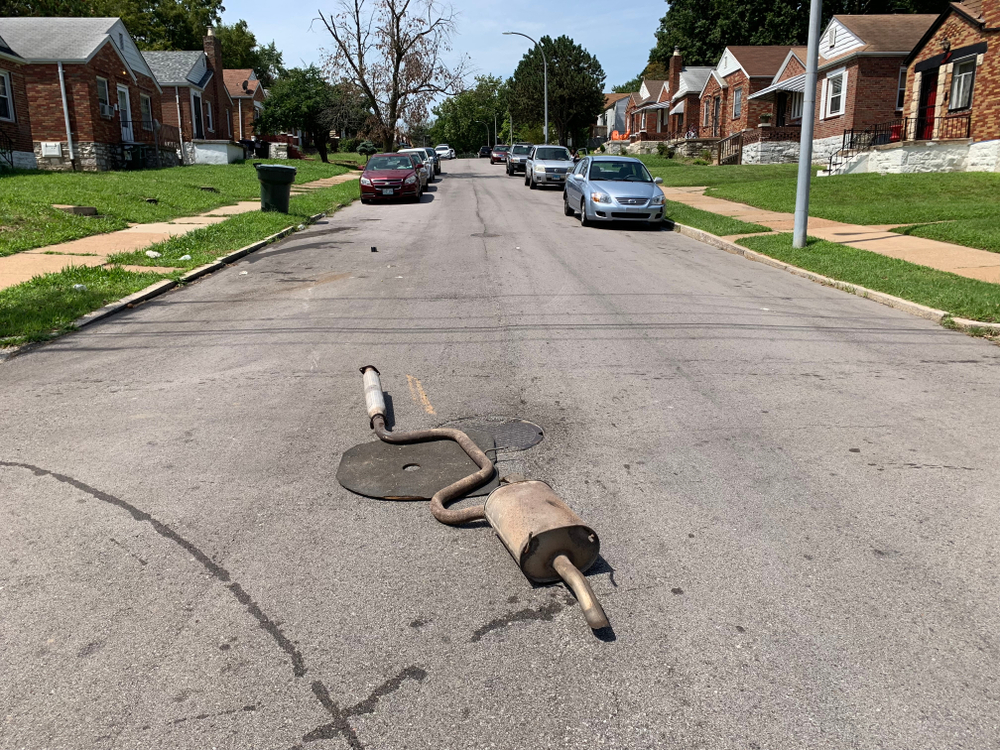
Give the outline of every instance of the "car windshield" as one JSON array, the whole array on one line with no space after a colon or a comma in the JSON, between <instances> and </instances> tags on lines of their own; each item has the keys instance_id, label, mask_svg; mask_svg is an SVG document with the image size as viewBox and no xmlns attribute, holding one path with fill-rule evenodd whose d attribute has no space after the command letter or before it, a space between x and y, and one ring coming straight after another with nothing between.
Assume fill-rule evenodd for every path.
<instances>
[{"instance_id":1,"label":"car windshield","mask_svg":"<svg viewBox=\"0 0 1000 750\"><path fill-rule=\"evenodd\" d=\"M589 179L596 181L621 181L652 182L651 177L645 168L641 163L628 161L593 161L590 168Z\"/></svg>"},{"instance_id":2,"label":"car windshield","mask_svg":"<svg viewBox=\"0 0 1000 750\"><path fill-rule=\"evenodd\" d=\"M449 146L445 144L441 144L436 147L436 150L449 150L450 148Z\"/></svg>"},{"instance_id":3,"label":"car windshield","mask_svg":"<svg viewBox=\"0 0 1000 750\"><path fill-rule=\"evenodd\" d=\"M413 170L413 165L412 161L408 155L402 154L391 156L375 156L370 159L366 166L366 170Z\"/></svg>"},{"instance_id":4,"label":"car windshield","mask_svg":"<svg viewBox=\"0 0 1000 750\"><path fill-rule=\"evenodd\" d=\"M505 152L509 150L510 146L506 145L498 145L494 147L494 150L500 152Z\"/></svg>"},{"instance_id":5,"label":"car windshield","mask_svg":"<svg viewBox=\"0 0 1000 750\"><path fill-rule=\"evenodd\" d=\"M511 153L517 155L525 155L529 153L532 147L528 145L516 145L512 147Z\"/></svg>"},{"instance_id":6,"label":"car windshield","mask_svg":"<svg viewBox=\"0 0 1000 750\"><path fill-rule=\"evenodd\" d=\"M411 151L399 152L402 153L411 154L418 159L421 163L425 162L427 158L426 154L422 151L418 150L413 150L415 151Z\"/></svg>"},{"instance_id":7,"label":"car windshield","mask_svg":"<svg viewBox=\"0 0 1000 750\"><path fill-rule=\"evenodd\" d=\"M538 148L535 153L535 160L552 161L569 161L571 158L568 150L561 148Z\"/></svg>"}]
</instances>

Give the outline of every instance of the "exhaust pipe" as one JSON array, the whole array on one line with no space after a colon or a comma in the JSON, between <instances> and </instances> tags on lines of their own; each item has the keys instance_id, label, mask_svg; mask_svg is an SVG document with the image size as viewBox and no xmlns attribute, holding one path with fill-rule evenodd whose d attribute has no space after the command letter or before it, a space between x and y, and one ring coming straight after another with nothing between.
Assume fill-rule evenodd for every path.
<instances>
[{"instance_id":1,"label":"exhaust pipe","mask_svg":"<svg viewBox=\"0 0 1000 750\"><path fill-rule=\"evenodd\" d=\"M478 471L444 488L433 495L430 502L431 513L442 523L456 525L482 518L487 519L526 577L533 582L546 583L562 580L574 593L590 628L597 630L611 626L606 615L583 573L598 559L600 543L597 535L545 482L534 480L516 482L499 487L490 494L485 504L456 510L445 508L446 504L466 495L492 478L495 469L486 454L460 429L439 428L397 433L390 432L385 425L386 407L378 370L373 366L361 367L367 409L371 426L383 442L400 444L439 439L451 439L458 443L479 467Z\"/></svg>"}]
</instances>

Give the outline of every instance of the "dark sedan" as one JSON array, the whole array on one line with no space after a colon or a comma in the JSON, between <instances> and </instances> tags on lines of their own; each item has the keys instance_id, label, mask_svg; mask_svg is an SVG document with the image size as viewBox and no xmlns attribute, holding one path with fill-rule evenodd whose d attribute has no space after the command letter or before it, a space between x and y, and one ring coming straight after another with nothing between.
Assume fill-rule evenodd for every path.
<instances>
[{"instance_id":1,"label":"dark sedan","mask_svg":"<svg viewBox=\"0 0 1000 750\"><path fill-rule=\"evenodd\" d=\"M488 145L480 148L479 152L478 154L479 158L489 157L491 150Z\"/></svg>"},{"instance_id":2,"label":"dark sedan","mask_svg":"<svg viewBox=\"0 0 1000 750\"><path fill-rule=\"evenodd\" d=\"M361 201L366 204L375 201L403 198L419 201L422 194L422 186L418 171L422 166L415 157L406 153L382 153L371 156L360 178Z\"/></svg>"}]
</instances>

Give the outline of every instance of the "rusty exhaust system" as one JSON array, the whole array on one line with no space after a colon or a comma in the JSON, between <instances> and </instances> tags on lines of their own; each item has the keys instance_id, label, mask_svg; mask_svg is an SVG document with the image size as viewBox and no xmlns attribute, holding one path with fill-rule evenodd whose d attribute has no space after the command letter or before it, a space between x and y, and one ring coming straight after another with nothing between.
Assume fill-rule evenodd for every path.
<instances>
[{"instance_id":1,"label":"rusty exhaust system","mask_svg":"<svg viewBox=\"0 0 1000 750\"><path fill-rule=\"evenodd\" d=\"M547 483L536 480L526 480L500 486L489 495L485 504L453 510L445 506L489 481L493 477L494 467L483 451L461 429L439 428L395 433L385 427L386 409L379 372L374 366L361 367L367 409L371 426L382 441L399 444L447 438L458 443L479 467L478 471L438 491L430 499L430 509L435 518L443 524L457 525L484 517L491 525L526 577L533 582L549 583L562 579L576 596L589 626L596 630L609 626L609 621L582 571L586 571L597 559L599 552L599 538L556 494Z\"/></svg>"}]
</instances>

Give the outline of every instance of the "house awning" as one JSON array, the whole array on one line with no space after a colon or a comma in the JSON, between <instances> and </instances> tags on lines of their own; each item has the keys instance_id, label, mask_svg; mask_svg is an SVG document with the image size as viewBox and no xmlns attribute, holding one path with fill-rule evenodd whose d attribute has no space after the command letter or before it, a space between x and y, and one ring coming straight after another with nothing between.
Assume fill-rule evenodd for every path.
<instances>
[{"instance_id":1,"label":"house awning","mask_svg":"<svg viewBox=\"0 0 1000 750\"><path fill-rule=\"evenodd\" d=\"M774 94L782 92L793 93L804 93L806 73L803 73L767 87L749 96L749 99L756 99L773 100Z\"/></svg>"},{"instance_id":2,"label":"house awning","mask_svg":"<svg viewBox=\"0 0 1000 750\"><path fill-rule=\"evenodd\" d=\"M685 109L685 100L682 100L675 105L669 112L670 115L680 114L684 113Z\"/></svg>"},{"instance_id":3,"label":"house awning","mask_svg":"<svg viewBox=\"0 0 1000 750\"><path fill-rule=\"evenodd\" d=\"M661 102L650 104L635 110L637 112L660 110L668 108L671 102L667 101L665 102Z\"/></svg>"}]
</instances>

